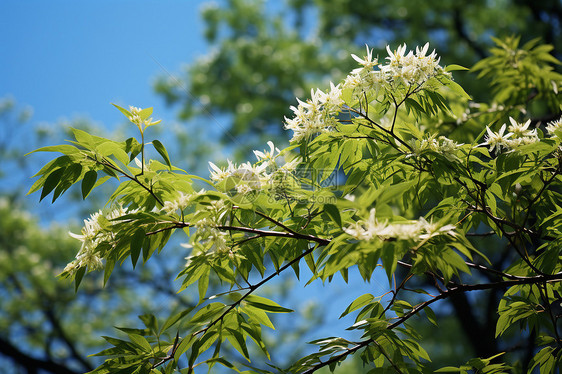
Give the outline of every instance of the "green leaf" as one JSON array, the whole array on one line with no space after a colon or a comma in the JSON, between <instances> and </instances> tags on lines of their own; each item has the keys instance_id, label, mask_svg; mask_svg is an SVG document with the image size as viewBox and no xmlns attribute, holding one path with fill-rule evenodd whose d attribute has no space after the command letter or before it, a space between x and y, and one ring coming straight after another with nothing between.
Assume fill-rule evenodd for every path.
<instances>
[{"instance_id":1,"label":"green leaf","mask_svg":"<svg viewBox=\"0 0 562 374\"><path fill-rule=\"evenodd\" d=\"M82 195L83 199L85 199L89 194L93 188L97 180L97 172L94 170L88 170L90 171L86 172L82 181L81 187Z\"/></svg>"},{"instance_id":2,"label":"green leaf","mask_svg":"<svg viewBox=\"0 0 562 374\"><path fill-rule=\"evenodd\" d=\"M270 300L260 296L253 295L249 295L245 300L247 304L255 308L263 310L267 312L274 313L288 313L293 312L293 310L282 307L278 304Z\"/></svg>"},{"instance_id":3,"label":"green leaf","mask_svg":"<svg viewBox=\"0 0 562 374\"><path fill-rule=\"evenodd\" d=\"M96 151L100 153L102 156L107 157L111 155L114 155L116 159L125 165L129 164L129 155L123 150L121 145L112 141L107 141L97 146L96 147Z\"/></svg>"},{"instance_id":4,"label":"green leaf","mask_svg":"<svg viewBox=\"0 0 562 374\"><path fill-rule=\"evenodd\" d=\"M145 324L145 325L151 332L152 334L156 335L158 332L158 323L155 316L152 314L144 314L137 317Z\"/></svg>"},{"instance_id":5,"label":"green leaf","mask_svg":"<svg viewBox=\"0 0 562 374\"><path fill-rule=\"evenodd\" d=\"M189 365L192 366L201 353L203 353L218 339L219 335L215 329L211 329L206 331L202 337L193 343L192 351L189 360Z\"/></svg>"},{"instance_id":6,"label":"green leaf","mask_svg":"<svg viewBox=\"0 0 562 374\"><path fill-rule=\"evenodd\" d=\"M86 271L86 267L85 266L81 266L77 271L74 278L75 286L75 292L77 292L79 286L84 276Z\"/></svg>"},{"instance_id":7,"label":"green leaf","mask_svg":"<svg viewBox=\"0 0 562 374\"><path fill-rule=\"evenodd\" d=\"M139 227L134 233L131 239L130 244L130 254L133 267L134 268L138 260L144 242L145 236L145 232L143 228Z\"/></svg>"},{"instance_id":8,"label":"green leaf","mask_svg":"<svg viewBox=\"0 0 562 374\"><path fill-rule=\"evenodd\" d=\"M170 169L171 170L172 170L172 166L167 151L164 146L161 142L157 140L153 140L152 143L155 148L158 152L163 158L166 163Z\"/></svg>"},{"instance_id":9,"label":"green leaf","mask_svg":"<svg viewBox=\"0 0 562 374\"><path fill-rule=\"evenodd\" d=\"M245 338L242 333L236 330L228 328L225 329L229 332L226 336L229 341L235 349L239 352L249 361L250 361L249 354L245 340Z\"/></svg>"},{"instance_id":10,"label":"green leaf","mask_svg":"<svg viewBox=\"0 0 562 374\"><path fill-rule=\"evenodd\" d=\"M198 283L199 303L200 303L204 300L209 283L210 267L206 266L205 268L206 270L199 278Z\"/></svg>"},{"instance_id":11,"label":"green leaf","mask_svg":"<svg viewBox=\"0 0 562 374\"><path fill-rule=\"evenodd\" d=\"M70 155L75 154L80 152L80 150L76 147L72 145L66 144L61 144L63 145L50 146L42 147L32 151L23 156L27 156L33 153L38 152L58 152L62 153L66 155Z\"/></svg>"},{"instance_id":12,"label":"green leaf","mask_svg":"<svg viewBox=\"0 0 562 374\"><path fill-rule=\"evenodd\" d=\"M131 334L133 333L127 335L129 336L129 337L132 342L136 344L142 348L147 352L151 352L152 348L147 340L143 336L136 334Z\"/></svg>"},{"instance_id":13,"label":"green leaf","mask_svg":"<svg viewBox=\"0 0 562 374\"><path fill-rule=\"evenodd\" d=\"M129 121L132 116L132 114L127 110L117 105L112 103L112 105L122 112L126 117Z\"/></svg>"},{"instance_id":14,"label":"green leaf","mask_svg":"<svg viewBox=\"0 0 562 374\"><path fill-rule=\"evenodd\" d=\"M161 328L160 333L161 334L182 319L191 312L194 308L195 307L190 307L174 315L169 317L164 323Z\"/></svg>"},{"instance_id":15,"label":"green leaf","mask_svg":"<svg viewBox=\"0 0 562 374\"><path fill-rule=\"evenodd\" d=\"M456 373L464 371L462 369L450 366L446 366L448 367L444 367L434 371L437 373Z\"/></svg>"},{"instance_id":16,"label":"green leaf","mask_svg":"<svg viewBox=\"0 0 562 374\"><path fill-rule=\"evenodd\" d=\"M335 205L331 204L327 204L325 205L324 206L324 210L328 215L340 228L342 227L342 223L341 216L339 210Z\"/></svg>"},{"instance_id":17,"label":"green leaf","mask_svg":"<svg viewBox=\"0 0 562 374\"><path fill-rule=\"evenodd\" d=\"M222 312L225 306L223 303L216 302L207 305L199 310L191 319L190 322L192 324L198 324L207 322Z\"/></svg>"},{"instance_id":18,"label":"green leaf","mask_svg":"<svg viewBox=\"0 0 562 374\"><path fill-rule=\"evenodd\" d=\"M364 294L359 297L352 302L340 316L339 318L341 318L350 313L370 303L374 298L375 297L371 294Z\"/></svg>"},{"instance_id":19,"label":"green leaf","mask_svg":"<svg viewBox=\"0 0 562 374\"><path fill-rule=\"evenodd\" d=\"M90 149L94 147L96 143L94 140L94 137L85 131L79 129L71 128L71 130L76 140L80 145Z\"/></svg>"},{"instance_id":20,"label":"green leaf","mask_svg":"<svg viewBox=\"0 0 562 374\"><path fill-rule=\"evenodd\" d=\"M43 189L41 194L40 201L50 193L59 183L62 175L66 169L65 167L54 170L48 177L47 177L43 186Z\"/></svg>"},{"instance_id":21,"label":"green leaf","mask_svg":"<svg viewBox=\"0 0 562 374\"><path fill-rule=\"evenodd\" d=\"M432 309L429 307L425 307L424 309L426 316L430 322L436 326L438 326L438 324L436 316Z\"/></svg>"},{"instance_id":22,"label":"green leaf","mask_svg":"<svg viewBox=\"0 0 562 374\"><path fill-rule=\"evenodd\" d=\"M260 309L258 309L248 305L241 306L241 311L249 316L251 320L262 325L270 328L276 330L273 324L267 315L267 313Z\"/></svg>"},{"instance_id":23,"label":"green leaf","mask_svg":"<svg viewBox=\"0 0 562 374\"><path fill-rule=\"evenodd\" d=\"M139 114L140 117L143 121L147 119L152 115L153 111L153 107L148 107L150 108L145 108L140 111Z\"/></svg>"},{"instance_id":24,"label":"green leaf","mask_svg":"<svg viewBox=\"0 0 562 374\"><path fill-rule=\"evenodd\" d=\"M468 95L464 89L457 83L453 81L449 81L444 84L449 88L455 93L460 96L466 99L470 100L472 99L470 95Z\"/></svg>"},{"instance_id":25,"label":"green leaf","mask_svg":"<svg viewBox=\"0 0 562 374\"><path fill-rule=\"evenodd\" d=\"M174 360L177 364L177 362L182 355L186 352L196 339L194 335L190 334L185 339L184 337L178 345L174 354Z\"/></svg>"},{"instance_id":26,"label":"green leaf","mask_svg":"<svg viewBox=\"0 0 562 374\"><path fill-rule=\"evenodd\" d=\"M471 70L468 68L464 67L460 65L454 64L450 64L452 65L448 65L443 69L447 72L463 70Z\"/></svg>"}]
</instances>

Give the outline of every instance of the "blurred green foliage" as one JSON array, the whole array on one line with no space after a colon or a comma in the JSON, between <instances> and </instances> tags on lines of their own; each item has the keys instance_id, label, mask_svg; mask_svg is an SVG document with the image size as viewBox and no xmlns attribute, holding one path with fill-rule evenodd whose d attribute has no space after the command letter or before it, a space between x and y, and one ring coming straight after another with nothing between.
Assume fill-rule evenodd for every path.
<instances>
[{"instance_id":1,"label":"blurred green foliage","mask_svg":"<svg viewBox=\"0 0 562 374\"><path fill-rule=\"evenodd\" d=\"M421 45L428 41L440 54L443 64L457 63L469 67L489 54L488 50L494 45L491 36L502 38L511 35L521 35L524 41L539 37L558 51L562 50L562 4L556 0L480 0L465 2L450 0L400 0L396 1L376 0L357 1L349 0L291 0L283 2L256 0L225 0L210 3L201 10L206 24L205 36L210 46L210 52L173 77L161 76L154 88L171 104L178 104L180 118L185 120L197 116L205 118L210 126L221 126L224 141L235 145L247 157L247 151L264 139L286 139L283 129L283 118L290 114L288 103L295 103L295 97L301 97L313 87L327 86L328 80L339 81L354 63L349 57L350 52L361 55L365 44L382 49L388 44L395 48L400 44ZM478 101L486 101L491 98L487 85L475 80L473 76L459 75L458 82Z\"/></svg>"}]
</instances>

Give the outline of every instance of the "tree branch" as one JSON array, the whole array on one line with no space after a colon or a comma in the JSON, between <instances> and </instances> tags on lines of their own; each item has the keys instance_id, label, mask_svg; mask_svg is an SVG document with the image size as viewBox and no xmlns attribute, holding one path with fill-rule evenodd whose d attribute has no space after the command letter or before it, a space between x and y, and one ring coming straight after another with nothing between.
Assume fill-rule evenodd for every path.
<instances>
[{"instance_id":1,"label":"tree branch","mask_svg":"<svg viewBox=\"0 0 562 374\"><path fill-rule=\"evenodd\" d=\"M436 302L450 297L457 294L473 291L505 288L517 285L530 284L538 284L553 281L562 281L562 273L558 273L553 275L542 275L531 277L526 277L522 279L510 280L481 284L468 285L464 284L453 286L442 293L426 301L419 304L408 313L386 327L387 330L391 330L401 325L412 317L416 315L426 307ZM363 341L350 348L338 355L334 356L328 360L316 365L303 373L305 374L311 374L323 367L343 360L349 355L371 344L375 343L375 339L371 338Z\"/></svg>"},{"instance_id":2,"label":"tree branch","mask_svg":"<svg viewBox=\"0 0 562 374\"><path fill-rule=\"evenodd\" d=\"M0 353L10 358L19 365L24 368L30 373L37 373L40 371L45 371L58 374L78 374L79 372L70 369L63 365L50 360L43 360L35 358L24 352L4 338L0 337Z\"/></svg>"}]
</instances>

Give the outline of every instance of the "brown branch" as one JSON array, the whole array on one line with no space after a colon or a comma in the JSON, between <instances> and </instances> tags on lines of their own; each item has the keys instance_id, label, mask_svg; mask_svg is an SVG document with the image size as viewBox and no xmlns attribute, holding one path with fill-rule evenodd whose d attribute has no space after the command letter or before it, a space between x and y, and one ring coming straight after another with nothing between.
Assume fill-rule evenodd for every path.
<instances>
[{"instance_id":1,"label":"brown branch","mask_svg":"<svg viewBox=\"0 0 562 374\"><path fill-rule=\"evenodd\" d=\"M124 171L107 161L103 160L98 160L97 158L86 155L86 157L93 161L98 163L111 169L112 170L121 174L125 177L136 183L148 192L152 196L154 197L156 201L161 205L159 206L164 206L164 204L160 198L152 191L152 189L142 183L136 176L132 176L128 174Z\"/></svg>"},{"instance_id":2,"label":"brown branch","mask_svg":"<svg viewBox=\"0 0 562 374\"><path fill-rule=\"evenodd\" d=\"M27 370L28 373L47 372L61 374L78 374L78 372L74 371L63 365L50 360L43 360L35 358L24 352L7 340L0 336L0 354L11 359L19 365Z\"/></svg>"}]
</instances>

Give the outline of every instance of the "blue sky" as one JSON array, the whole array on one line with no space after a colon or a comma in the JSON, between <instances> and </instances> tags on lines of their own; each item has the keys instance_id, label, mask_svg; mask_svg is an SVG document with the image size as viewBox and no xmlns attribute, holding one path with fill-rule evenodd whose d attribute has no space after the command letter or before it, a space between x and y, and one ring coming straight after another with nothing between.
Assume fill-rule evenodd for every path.
<instances>
[{"instance_id":1,"label":"blue sky","mask_svg":"<svg viewBox=\"0 0 562 374\"><path fill-rule=\"evenodd\" d=\"M52 0L48 1L31 0L27 1L3 0L0 4L3 20L0 24L0 43L2 51L0 62L0 97L11 95L21 104L28 104L34 108L33 122L54 122L58 120L86 117L107 126L122 122L121 116L109 103L114 102L124 106L131 105L143 107L154 106L159 118L174 119L173 111L165 107L162 99L154 94L152 84L156 76L179 72L182 65L205 53L206 49L202 34L203 25L198 13L203 0L181 1L177 0L75 1Z\"/></svg>"}]
</instances>

